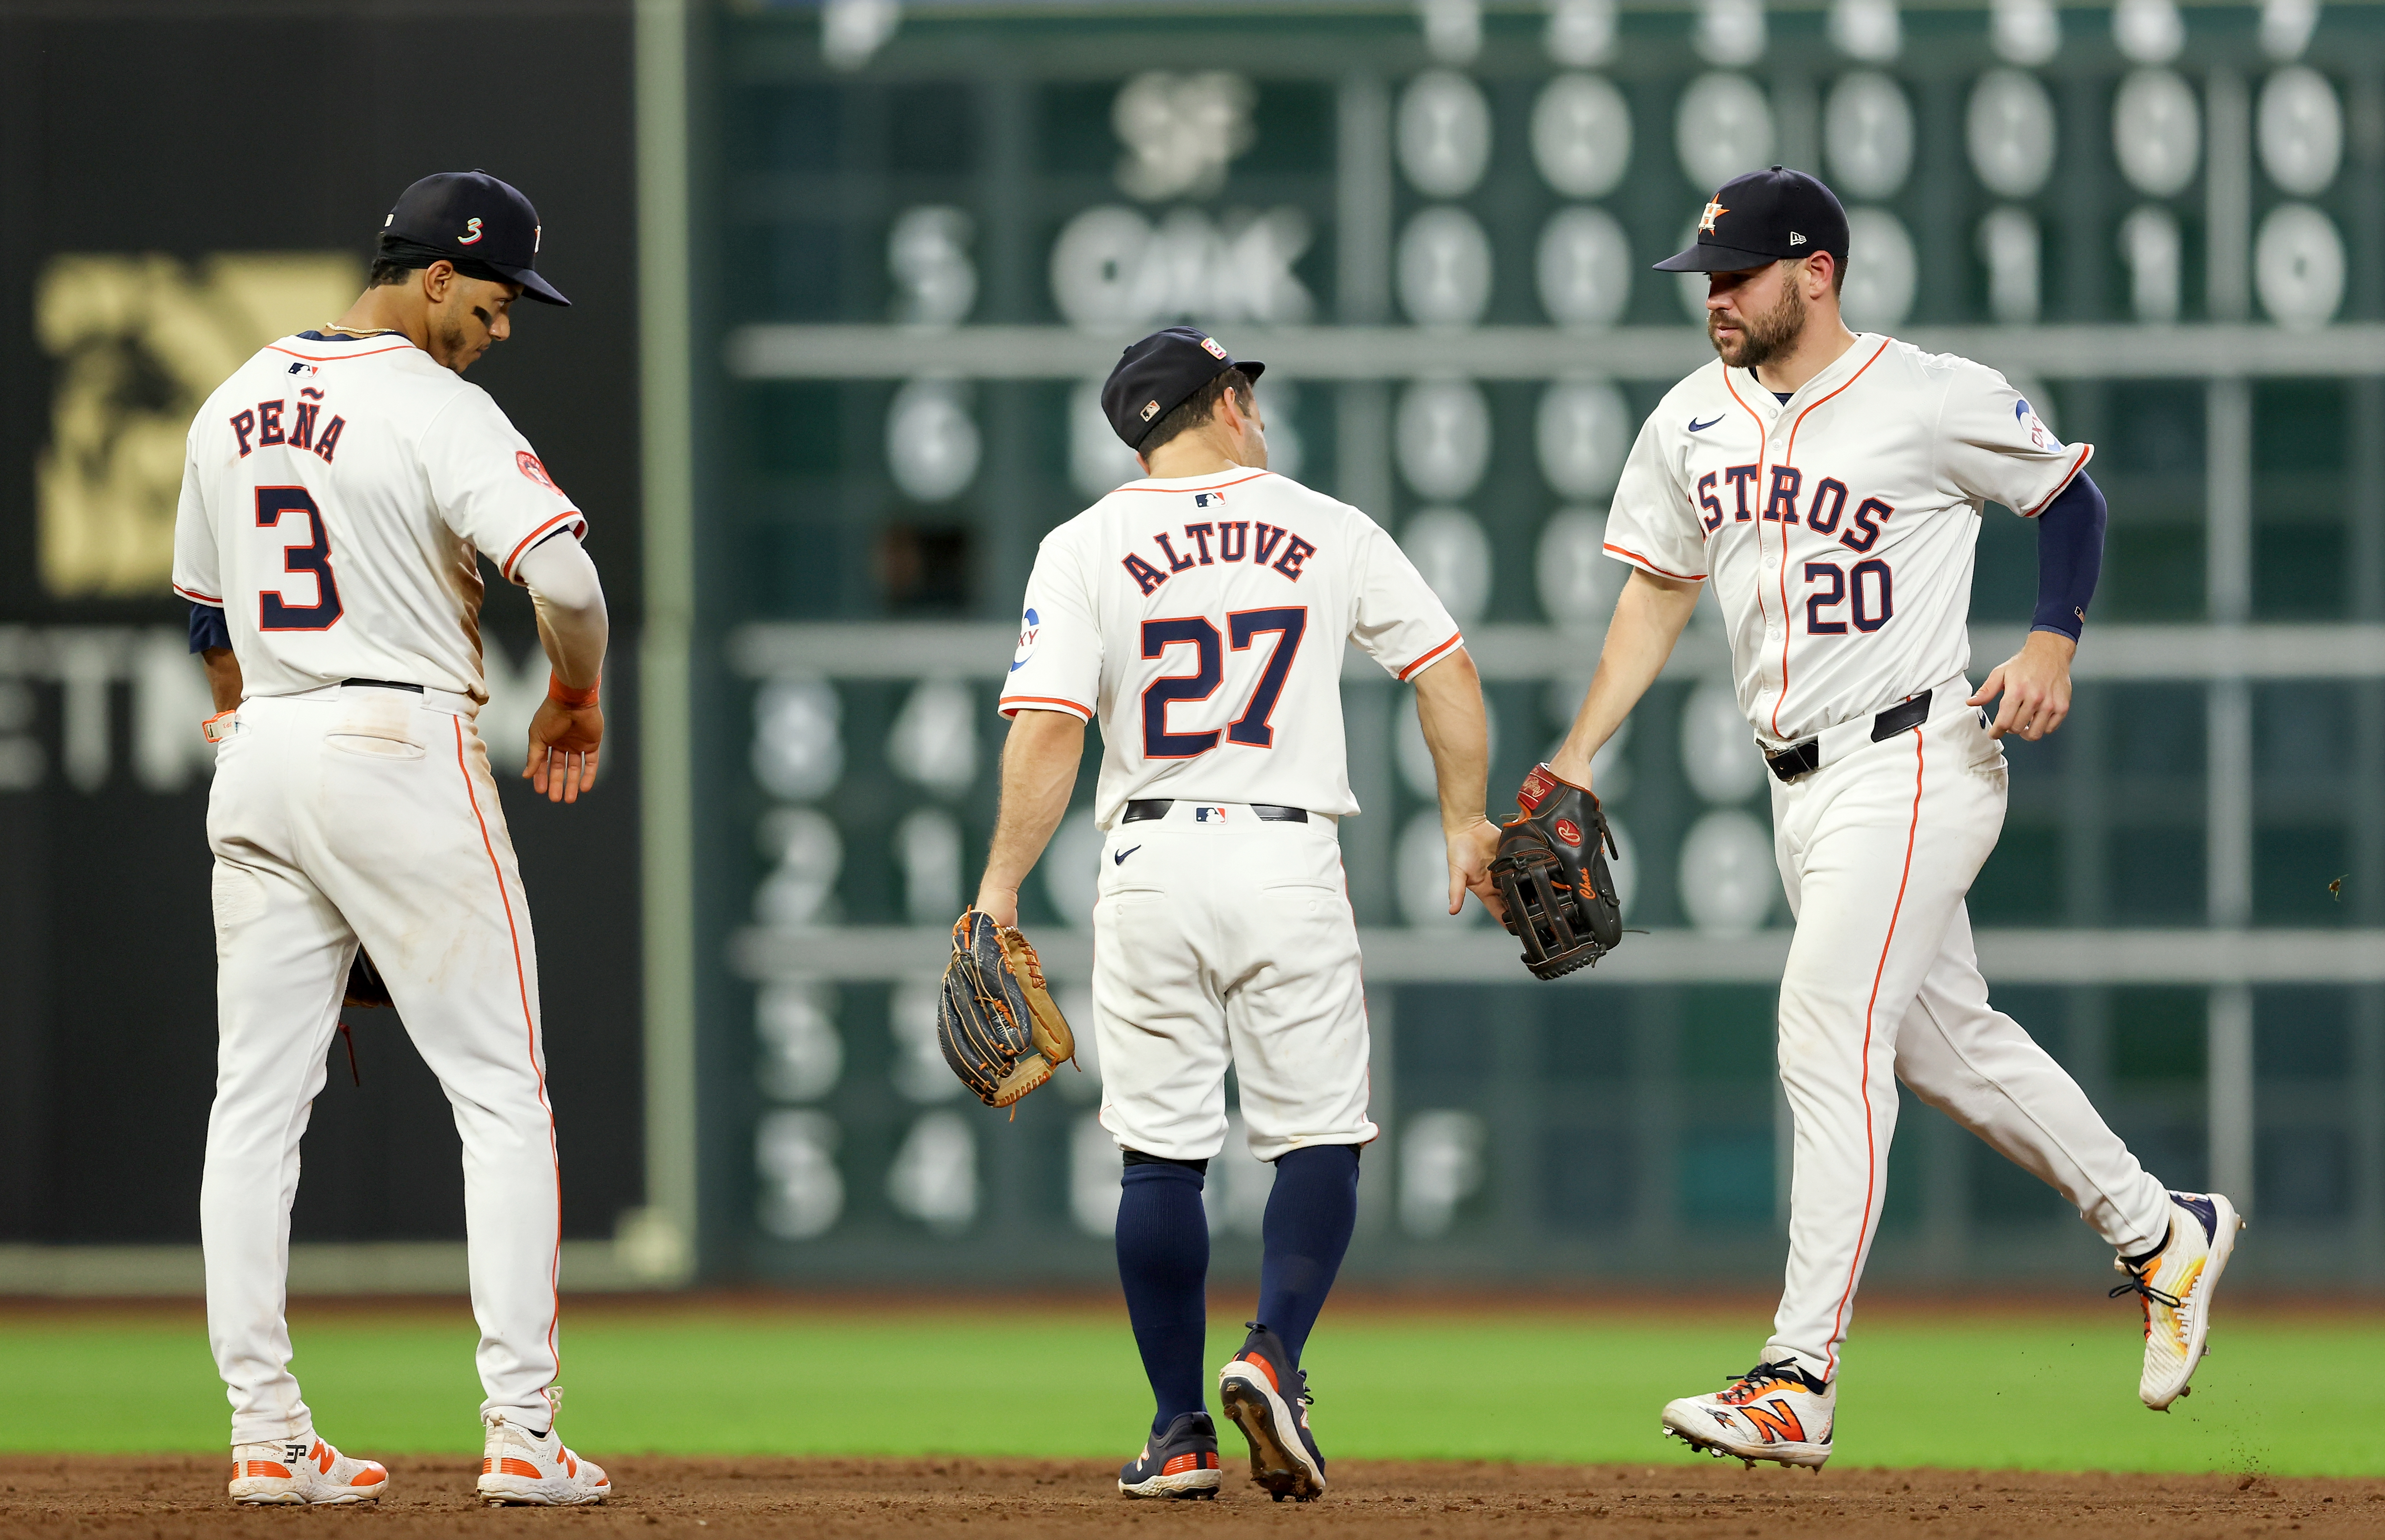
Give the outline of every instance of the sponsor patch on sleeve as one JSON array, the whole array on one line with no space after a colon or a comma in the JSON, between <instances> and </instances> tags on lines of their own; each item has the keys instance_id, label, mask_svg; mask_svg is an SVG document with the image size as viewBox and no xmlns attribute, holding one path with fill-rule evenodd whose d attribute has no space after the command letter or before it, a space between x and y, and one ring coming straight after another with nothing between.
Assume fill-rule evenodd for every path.
<instances>
[{"instance_id":1,"label":"sponsor patch on sleeve","mask_svg":"<svg viewBox=\"0 0 2385 1540\"><path fill-rule=\"evenodd\" d=\"M1040 632L1040 618L1033 607L1025 609L1010 671L1015 672L1030 659Z\"/></svg>"}]
</instances>

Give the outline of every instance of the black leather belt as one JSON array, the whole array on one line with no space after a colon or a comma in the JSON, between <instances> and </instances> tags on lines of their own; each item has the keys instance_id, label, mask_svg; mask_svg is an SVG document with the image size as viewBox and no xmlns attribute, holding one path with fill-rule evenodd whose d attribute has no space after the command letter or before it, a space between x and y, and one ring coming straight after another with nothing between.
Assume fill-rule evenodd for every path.
<instances>
[{"instance_id":1,"label":"black leather belt","mask_svg":"<svg viewBox=\"0 0 2385 1540\"><path fill-rule=\"evenodd\" d=\"M1933 691L1927 691L1878 713L1873 720L1871 741L1879 742L1918 726L1928 720ZM1805 739L1781 751L1765 754L1768 769L1783 783L1791 782L1820 767L1818 737Z\"/></svg>"},{"instance_id":2,"label":"black leather belt","mask_svg":"<svg viewBox=\"0 0 2385 1540\"><path fill-rule=\"evenodd\" d=\"M343 687L368 687L401 691L422 694L425 687L418 683L355 678L341 681Z\"/></svg>"},{"instance_id":3,"label":"black leather belt","mask_svg":"<svg viewBox=\"0 0 2385 1540\"><path fill-rule=\"evenodd\" d=\"M1121 822L1135 822L1165 819L1174 804L1174 799L1141 799L1128 802ZM1271 805L1250 805L1251 810L1260 820L1306 823L1309 818L1307 810L1298 808Z\"/></svg>"}]
</instances>

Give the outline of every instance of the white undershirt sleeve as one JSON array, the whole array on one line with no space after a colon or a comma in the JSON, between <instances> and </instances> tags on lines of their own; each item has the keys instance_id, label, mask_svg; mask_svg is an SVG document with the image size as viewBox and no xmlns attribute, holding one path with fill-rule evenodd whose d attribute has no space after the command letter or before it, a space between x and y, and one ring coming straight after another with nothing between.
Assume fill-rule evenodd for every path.
<instances>
[{"instance_id":1,"label":"white undershirt sleeve","mask_svg":"<svg viewBox=\"0 0 2385 1540\"><path fill-rule=\"evenodd\" d=\"M570 688L584 688L596 680L606 650L609 627L607 610L597 570L577 538L560 530L522 555L514 565L514 575L531 591L536 609L542 644L556 673Z\"/></svg>"}]
</instances>

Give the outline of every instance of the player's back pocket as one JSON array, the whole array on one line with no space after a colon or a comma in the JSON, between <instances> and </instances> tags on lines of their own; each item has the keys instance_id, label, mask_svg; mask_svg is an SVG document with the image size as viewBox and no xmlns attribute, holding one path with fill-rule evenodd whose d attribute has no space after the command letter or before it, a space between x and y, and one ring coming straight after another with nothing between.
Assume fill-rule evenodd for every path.
<instances>
[{"instance_id":1,"label":"player's back pocket","mask_svg":"<svg viewBox=\"0 0 2385 1540\"><path fill-rule=\"evenodd\" d=\"M411 697L401 696L393 700L342 701L339 717L325 734L325 745L343 754L384 760L414 760L423 758L428 748L414 732L416 713ZM348 694L379 695L387 693L356 691Z\"/></svg>"}]
</instances>

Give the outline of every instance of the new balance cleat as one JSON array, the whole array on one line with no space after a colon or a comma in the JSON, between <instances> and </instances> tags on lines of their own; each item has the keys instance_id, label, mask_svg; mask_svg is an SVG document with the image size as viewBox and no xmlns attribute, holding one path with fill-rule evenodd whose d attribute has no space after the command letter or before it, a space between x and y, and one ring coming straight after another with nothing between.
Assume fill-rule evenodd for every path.
<instances>
[{"instance_id":1,"label":"new balance cleat","mask_svg":"<svg viewBox=\"0 0 2385 1540\"><path fill-rule=\"evenodd\" d=\"M1214 1423L1206 1412L1183 1413L1173 1420L1164 1434L1146 1442L1140 1455L1120 1469L1118 1484L1121 1494L1129 1497L1168 1497L1188 1499L1215 1499L1222 1483L1221 1467Z\"/></svg>"},{"instance_id":2,"label":"new balance cleat","mask_svg":"<svg viewBox=\"0 0 2385 1540\"><path fill-rule=\"evenodd\" d=\"M1290 1356L1275 1333L1256 1322L1248 1322L1250 1334L1241 1351L1220 1371L1220 1397L1225 1415L1241 1429L1249 1444L1252 1479L1279 1502L1288 1496L1308 1502L1322 1495L1326 1487L1325 1463L1309 1428L1307 1409L1314 1398L1307 1387L1305 1371L1292 1368Z\"/></svg>"},{"instance_id":3,"label":"new balance cleat","mask_svg":"<svg viewBox=\"0 0 2385 1540\"><path fill-rule=\"evenodd\" d=\"M2114 1298L2132 1292L2141 1297L2144 1321L2144 1355L2139 1396L2149 1409L2166 1411L2177 1398L2189 1393L2189 1382L2206 1348L2212 1299L2244 1221L2226 1196L2173 1193L2170 1233L2160 1250L2138 1259L2116 1258L2114 1267L2130 1280L2109 1291Z\"/></svg>"},{"instance_id":4,"label":"new balance cleat","mask_svg":"<svg viewBox=\"0 0 2385 1540\"><path fill-rule=\"evenodd\" d=\"M483 1414L486 1434L483 1466L477 1484L477 1495L486 1505L574 1506L602 1503L611 1493L608 1477L601 1467L580 1457L563 1444L554 1428L536 1434L499 1411Z\"/></svg>"},{"instance_id":5,"label":"new balance cleat","mask_svg":"<svg viewBox=\"0 0 2385 1540\"><path fill-rule=\"evenodd\" d=\"M1791 1362L1760 1363L1720 1392L1678 1399L1666 1406L1660 1421L1663 1433L1717 1458L1738 1458L1751 1467L1757 1459L1818 1471L1830 1456L1835 1417L1835 1384L1817 1381Z\"/></svg>"},{"instance_id":6,"label":"new balance cleat","mask_svg":"<svg viewBox=\"0 0 2385 1540\"><path fill-rule=\"evenodd\" d=\"M253 1443L233 1446L233 1472L228 1489L231 1500L242 1506L313 1506L377 1502L387 1489L388 1473L380 1463L345 1457L330 1444L310 1434L302 1438L276 1443Z\"/></svg>"}]
</instances>

